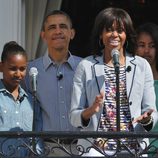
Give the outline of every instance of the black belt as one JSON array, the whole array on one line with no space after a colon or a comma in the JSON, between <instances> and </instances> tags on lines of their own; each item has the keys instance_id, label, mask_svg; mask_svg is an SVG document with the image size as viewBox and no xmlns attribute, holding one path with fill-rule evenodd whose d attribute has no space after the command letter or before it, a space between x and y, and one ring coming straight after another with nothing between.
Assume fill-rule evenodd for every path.
<instances>
[{"instance_id":1,"label":"black belt","mask_svg":"<svg viewBox=\"0 0 158 158\"><path fill-rule=\"evenodd\" d=\"M65 139L58 139L54 138L56 139L44 139L44 142L53 143L66 144L75 144L78 142L76 141L78 140L69 138Z\"/></svg>"}]
</instances>

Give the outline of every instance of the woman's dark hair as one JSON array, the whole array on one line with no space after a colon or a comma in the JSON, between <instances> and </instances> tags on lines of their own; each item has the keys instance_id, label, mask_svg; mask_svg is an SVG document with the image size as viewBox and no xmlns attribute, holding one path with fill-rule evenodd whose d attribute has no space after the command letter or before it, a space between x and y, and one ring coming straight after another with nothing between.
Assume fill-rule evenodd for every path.
<instances>
[{"instance_id":1,"label":"woman's dark hair","mask_svg":"<svg viewBox=\"0 0 158 158\"><path fill-rule=\"evenodd\" d=\"M24 49L14 41L11 41L9 42L4 45L1 57L1 61L4 62L6 61L8 56L11 55L15 55L19 54L24 56L24 58L25 56L27 60L27 55Z\"/></svg>"},{"instance_id":2,"label":"woman's dark hair","mask_svg":"<svg viewBox=\"0 0 158 158\"><path fill-rule=\"evenodd\" d=\"M124 28L126 33L126 41L124 47L130 54L135 55L136 37L136 35L131 18L128 13L124 10L119 8L107 8L103 10L97 15L92 32L91 42L92 46L92 51L94 55L101 55L101 50L104 48L102 44L101 46L100 36L105 28L107 31L110 27L111 29L114 22L115 21L117 25L120 29Z\"/></svg>"},{"instance_id":3,"label":"woman's dark hair","mask_svg":"<svg viewBox=\"0 0 158 158\"><path fill-rule=\"evenodd\" d=\"M150 36L151 36L152 39L154 43L156 52L155 57L156 65L156 69L158 72L158 25L154 24L156 23L152 23L148 22L150 23L146 23L139 26L136 31L137 33L137 37L142 33L146 33Z\"/></svg>"}]
</instances>

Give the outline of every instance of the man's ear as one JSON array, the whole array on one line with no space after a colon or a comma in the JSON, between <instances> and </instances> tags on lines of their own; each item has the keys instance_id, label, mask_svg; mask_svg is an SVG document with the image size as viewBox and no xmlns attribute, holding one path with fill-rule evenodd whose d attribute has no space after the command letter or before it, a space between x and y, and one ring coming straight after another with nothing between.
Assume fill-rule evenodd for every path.
<instances>
[{"instance_id":1,"label":"man's ear","mask_svg":"<svg viewBox=\"0 0 158 158\"><path fill-rule=\"evenodd\" d=\"M43 41L46 41L45 36L45 32L43 31L42 30L40 34Z\"/></svg>"},{"instance_id":2,"label":"man's ear","mask_svg":"<svg viewBox=\"0 0 158 158\"><path fill-rule=\"evenodd\" d=\"M71 35L70 39L72 40L75 36L75 29L72 28L71 31Z\"/></svg>"}]
</instances>

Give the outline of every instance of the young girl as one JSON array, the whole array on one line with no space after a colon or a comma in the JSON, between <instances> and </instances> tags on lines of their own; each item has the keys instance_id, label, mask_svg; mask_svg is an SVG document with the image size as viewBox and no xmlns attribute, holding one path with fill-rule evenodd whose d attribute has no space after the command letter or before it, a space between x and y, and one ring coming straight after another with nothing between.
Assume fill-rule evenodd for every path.
<instances>
[{"instance_id":1,"label":"young girl","mask_svg":"<svg viewBox=\"0 0 158 158\"><path fill-rule=\"evenodd\" d=\"M146 59L149 63L151 67L153 73L154 81L154 85L156 97L156 106L158 110L158 25L154 23L145 23L141 25L137 28L137 48L136 50L138 55ZM158 141L153 141L153 139L150 139L150 142L158 148ZM158 123L157 123L153 130L153 131L158 132ZM154 154L153 156L155 156Z\"/></svg>"},{"instance_id":2,"label":"young girl","mask_svg":"<svg viewBox=\"0 0 158 158\"><path fill-rule=\"evenodd\" d=\"M12 41L5 44L2 52L1 59L0 68L3 74L3 78L0 82L0 131L32 131L33 117L33 111L32 96L26 93L22 87L20 86L20 82L22 81L25 76L27 65L27 55L24 49L14 41ZM9 138L0 138L0 150L3 154L8 156L12 155L19 156L25 156L29 153L25 147L20 146L25 144L23 143L29 143L29 139L25 138L25 139L21 138L17 139ZM40 119L35 121L39 121L40 121L41 116L36 117ZM36 126L37 125L39 124L36 122Z\"/></svg>"}]
</instances>

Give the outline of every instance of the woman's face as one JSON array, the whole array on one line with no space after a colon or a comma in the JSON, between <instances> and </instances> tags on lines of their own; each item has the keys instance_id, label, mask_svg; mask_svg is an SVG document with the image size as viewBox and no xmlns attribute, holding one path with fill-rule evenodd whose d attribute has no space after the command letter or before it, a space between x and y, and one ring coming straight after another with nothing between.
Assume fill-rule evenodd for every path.
<instances>
[{"instance_id":1,"label":"woman's face","mask_svg":"<svg viewBox=\"0 0 158 158\"><path fill-rule=\"evenodd\" d=\"M141 33L140 33L137 39L137 51L136 51L138 55L145 58L151 65L155 64L155 57L156 51L154 42L152 38L148 33L143 32Z\"/></svg>"},{"instance_id":2,"label":"woman's face","mask_svg":"<svg viewBox=\"0 0 158 158\"><path fill-rule=\"evenodd\" d=\"M13 89L19 86L19 85L21 81L25 77L27 64L27 58L24 56L20 54L15 54L17 55L8 55L7 59L2 63L1 64L1 69L3 73L3 82L6 87L8 90Z\"/></svg>"},{"instance_id":3,"label":"woman's face","mask_svg":"<svg viewBox=\"0 0 158 158\"><path fill-rule=\"evenodd\" d=\"M120 52L122 51L123 53L123 47L126 40L126 36L125 29L123 28L117 27L117 26L116 22L114 22L111 28L105 29L103 31L101 37L100 37L103 42L104 46L105 46L105 50L109 51L111 52L114 48L120 51Z\"/></svg>"}]
</instances>

